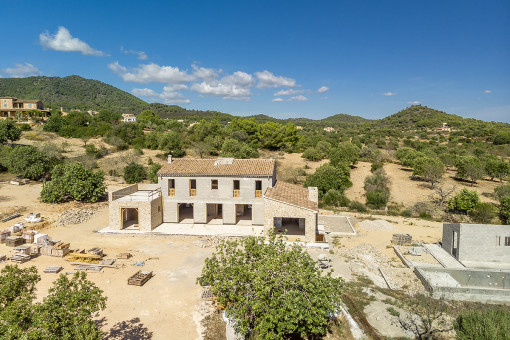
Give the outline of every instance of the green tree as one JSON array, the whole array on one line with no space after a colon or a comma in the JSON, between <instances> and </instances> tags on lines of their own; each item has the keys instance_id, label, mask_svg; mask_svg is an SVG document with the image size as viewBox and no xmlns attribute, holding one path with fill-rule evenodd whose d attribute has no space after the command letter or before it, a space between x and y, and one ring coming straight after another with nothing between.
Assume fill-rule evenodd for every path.
<instances>
[{"instance_id":1,"label":"green tree","mask_svg":"<svg viewBox=\"0 0 510 340\"><path fill-rule=\"evenodd\" d=\"M182 136L172 130L161 135L159 142L159 148L167 153L168 153L175 157L181 157L185 155L185 151L183 150L182 143Z\"/></svg>"},{"instance_id":2,"label":"green tree","mask_svg":"<svg viewBox=\"0 0 510 340\"><path fill-rule=\"evenodd\" d=\"M146 179L147 179L147 173L143 165L133 162L129 163L124 169L124 173L123 177L128 184L134 184L142 181Z\"/></svg>"},{"instance_id":3,"label":"green tree","mask_svg":"<svg viewBox=\"0 0 510 340\"><path fill-rule=\"evenodd\" d=\"M15 174L34 180L38 180L45 174L50 171L50 158L33 146L16 146L10 151L7 162L8 171Z\"/></svg>"},{"instance_id":4,"label":"green tree","mask_svg":"<svg viewBox=\"0 0 510 340\"><path fill-rule=\"evenodd\" d=\"M485 171L484 165L479 159L473 156L462 156L457 159L456 165L457 169L457 177L463 179L470 179L473 185L477 180L482 179Z\"/></svg>"},{"instance_id":5,"label":"green tree","mask_svg":"<svg viewBox=\"0 0 510 340\"><path fill-rule=\"evenodd\" d=\"M162 165L157 163L153 163L151 164L150 165L149 170L147 174L147 179L148 179L153 183L157 183L158 181L158 174L157 176L158 171L162 168Z\"/></svg>"},{"instance_id":6,"label":"green tree","mask_svg":"<svg viewBox=\"0 0 510 340\"><path fill-rule=\"evenodd\" d=\"M364 187L366 194L367 202L367 206L377 209L382 208L386 206L389 199L390 193L389 185L390 181L383 168L377 170L371 175L365 178Z\"/></svg>"},{"instance_id":7,"label":"green tree","mask_svg":"<svg viewBox=\"0 0 510 340\"><path fill-rule=\"evenodd\" d=\"M225 157L231 157L243 159L248 158L255 158L259 157L257 150L254 150L249 144L240 142L235 139L226 139L222 147L221 151L221 155Z\"/></svg>"},{"instance_id":8,"label":"green tree","mask_svg":"<svg viewBox=\"0 0 510 340\"><path fill-rule=\"evenodd\" d=\"M162 119L152 111L150 110L143 110L137 117L137 122L144 126L147 126L153 124L157 125L162 123Z\"/></svg>"},{"instance_id":9,"label":"green tree","mask_svg":"<svg viewBox=\"0 0 510 340\"><path fill-rule=\"evenodd\" d=\"M495 157L494 158L490 157L492 158L487 159L485 163L485 168L487 175L492 179L497 178L502 182L504 178L506 178L510 172L510 165L507 161L506 163L505 161Z\"/></svg>"},{"instance_id":10,"label":"green tree","mask_svg":"<svg viewBox=\"0 0 510 340\"><path fill-rule=\"evenodd\" d=\"M508 225L510 224L510 196L506 196L502 198L501 197L499 212L502 222Z\"/></svg>"},{"instance_id":11,"label":"green tree","mask_svg":"<svg viewBox=\"0 0 510 340\"><path fill-rule=\"evenodd\" d=\"M254 333L261 339L284 339L299 336L303 338L323 336L327 332L330 312L338 309L341 303L342 279L331 277L331 272L324 274L315 266L315 262L302 247L295 245L288 247L281 238L271 233L268 239L250 236L239 241L224 241L218 245L212 256L206 259L201 278L196 282L210 284L214 295L218 297L218 303L226 307L225 311L228 318L235 322L232 327L245 338L250 333Z\"/></svg>"},{"instance_id":12,"label":"green tree","mask_svg":"<svg viewBox=\"0 0 510 340\"><path fill-rule=\"evenodd\" d=\"M472 310L462 311L453 323L454 328L457 334L457 339L462 340L469 340L473 339L480 340L499 340L508 339L510 334L510 314L508 311L501 309L490 309L483 311L474 309Z\"/></svg>"},{"instance_id":13,"label":"green tree","mask_svg":"<svg viewBox=\"0 0 510 340\"><path fill-rule=\"evenodd\" d=\"M105 122L111 124L115 123L122 119L122 115L118 113L114 112L110 110L103 109L98 112L98 113L94 118L99 121Z\"/></svg>"},{"instance_id":14,"label":"green tree","mask_svg":"<svg viewBox=\"0 0 510 340\"><path fill-rule=\"evenodd\" d=\"M334 166L336 166L342 163L346 163L350 165L355 165L359 159L361 151L358 147L351 143L343 143L336 147L331 148L330 152L328 156L331 164Z\"/></svg>"},{"instance_id":15,"label":"green tree","mask_svg":"<svg viewBox=\"0 0 510 340\"><path fill-rule=\"evenodd\" d=\"M323 197L323 199L324 203L331 206L340 207L345 207L349 206L350 202L350 201L344 194L339 191L334 189L330 189Z\"/></svg>"},{"instance_id":16,"label":"green tree","mask_svg":"<svg viewBox=\"0 0 510 340\"><path fill-rule=\"evenodd\" d=\"M59 203L71 200L90 202L97 202L105 193L104 176L102 172L94 172L86 168L81 163L68 163L56 165L51 172L52 180L44 184L41 194L41 201L48 203Z\"/></svg>"},{"instance_id":17,"label":"green tree","mask_svg":"<svg viewBox=\"0 0 510 340\"><path fill-rule=\"evenodd\" d=\"M102 339L102 333L92 318L97 316L97 312L106 308L106 297L101 296L103 292L87 279L85 272L76 272L71 279L62 274L53 284L49 291L49 295L40 302L35 302L35 284L41 279L35 267L22 269L17 266L6 265L0 272L0 339L83 339L98 340Z\"/></svg>"},{"instance_id":18,"label":"green tree","mask_svg":"<svg viewBox=\"0 0 510 340\"><path fill-rule=\"evenodd\" d=\"M474 221L478 223L486 224L490 224L494 219L496 216L496 207L490 203L481 202L472 209L469 214Z\"/></svg>"},{"instance_id":19,"label":"green tree","mask_svg":"<svg viewBox=\"0 0 510 340\"><path fill-rule=\"evenodd\" d=\"M308 176L305 182L305 186L310 187L318 187L319 197L322 198L331 188L339 191L342 193L348 188L353 185L350 179L350 169L348 165L344 164L336 167L329 164L323 164L316 170L314 174Z\"/></svg>"},{"instance_id":20,"label":"green tree","mask_svg":"<svg viewBox=\"0 0 510 340\"><path fill-rule=\"evenodd\" d=\"M413 176L420 176L431 183L431 188L440 181L445 172L445 167L441 160L434 158L426 156L420 156L415 159L413 163Z\"/></svg>"},{"instance_id":21,"label":"green tree","mask_svg":"<svg viewBox=\"0 0 510 340\"><path fill-rule=\"evenodd\" d=\"M2 119L4 120L0 120L0 144L5 144L8 140L12 142L20 139L21 134L21 130L17 127L16 127L14 122L12 120L8 119Z\"/></svg>"},{"instance_id":22,"label":"green tree","mask_svg":"<svg viewBox=\"0 0 510 340\"><path fill-rule=\"evenodd\" d=\"M303 153L301 157L306 159L310 161L318 161L324 159L325 155L325 153L320 150L316 148L310 147L311 148L307 148Z\"/></svg>"},{"instance_id":23,"label":"green tree","mask_svg":"<svg viewBox=\"0 0 510 340\"><path fill-rule=\"evenodd\" d=\"M49 132L54 132L58 133L66 124L66 122L59 111L52 111L51 115L46 121L43 126L43 130Z\"/></svg>"},{"instance_id":24,"label":"green tree","mask_svg":"<svg viewBox=\"0 0 510 340\"><path fill-rule=\"evenodd\" d=\"M468 213L473 210L476 206L480 204L480 199L478 193L474 190L463 189L448 201L448 207L450 210Z\"/></svg>"}]
</instances>

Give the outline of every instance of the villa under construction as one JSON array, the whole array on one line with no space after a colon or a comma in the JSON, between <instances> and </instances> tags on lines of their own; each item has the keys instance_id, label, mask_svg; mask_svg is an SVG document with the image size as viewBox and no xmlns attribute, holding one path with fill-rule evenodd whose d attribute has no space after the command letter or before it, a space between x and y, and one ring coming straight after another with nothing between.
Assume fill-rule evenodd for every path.
<instances>
[{"instance_id":1,"label":"villa under construction","mask_svg":"<svg viewBox=\"0 0 510 340\"><path fill-rule=\"evenodd\" d=\"M306 242L315 242L317 233L318 217L318 192L316 187L304 188L302 186L276 181L276 161L272 159L240 159L228 158L206 159L173 159L170 155L167 162L158 173L158 184L147 185L137 184L109 193L110 228L115 230L132 229L143 231L151 231L162 224L174 225L181 224L203 224L253 226L263 226L264 230L274 229L278 232L285 231L290 235L301 235Z\"/></svg>"}]
</instances>

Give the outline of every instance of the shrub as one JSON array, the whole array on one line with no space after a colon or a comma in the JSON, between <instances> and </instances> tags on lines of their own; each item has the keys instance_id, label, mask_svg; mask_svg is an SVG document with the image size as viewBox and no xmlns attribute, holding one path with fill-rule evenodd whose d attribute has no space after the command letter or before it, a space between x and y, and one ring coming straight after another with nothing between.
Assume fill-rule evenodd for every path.
<instances>
[{"instance_id":1,"label":"shrub","mask_svg":"<svg viewBox=\"0 0 510 340\"><path fill-rule=\"evenodd\" d=\"M463 212L464 213L468 213L476 207L480 202L479 196L477 192L473 190L473 191L468 190L464 189L458 193L452 198L448 202L448 208L453 211Z\"/></svg>"},{"instance_id":2,"label":"shrub","mask_svg":"<svg viewBox=\"0 0 510 340\"><path fill-rule=\"evenodd\" d=\"M28 131L32 130L31 126L30 125L26 123L21 123L23 124L17 124L17 126L20 130L21 131Z\"/></svg>"},{"instance_id":3,"label":"shrub","mask_svg":"<svg viewBox=\"0 0 510 340\"><path fill-rule=\"evenodd\" d=\"M124 175L123 177L128 184L132 184L140 182L146 179L147 179L147 173L144 167L141 165L134 162L129 163L124 169Z\"/></svg>"},{"instance_id":4,"label":"shrub","mask_svg":"<svg viewBox=\"0 0 510 340\"><path fill-rule=\"evenodd\" d=\"M360 212L366 212L368 211L364 204L358 201L351 201L350 205L349 206L350 209Z\"/></svg>"},{"instance_id":5,"label":"shrub","mask_svg":"<svg viewBox=\"0 0 510 340\"><path fill-rule=\"evenodd\" d=\"M69 163L56 165L51 172L52 176L52 180L44 185L40 195L43 202L50 203L59 203L71 200L90 202L95 202L104 195L106 188L104 184L104 177L102 172L93 172L79 163Z\"/></svg>"},{"instance_id":6,"label":"shrub","mask_svg":"<svg viewBox=\"0 0 510 340\"><path fill-rule=\"evenodd\" d=\"M476 310L464 311L457 317L453 324L455 330L457 334L457 339L466 340L474 339L479 340L508 339L508 335L510 334L510 312L500 309L490 309L485 311Z\"/></svg>"},{"instance_id":7,"label":"shrub","mask_svg":"<svg viewBox=\"0 0 510 340\"><path fill-rule=\"evenodd\" d=\"M371 172L373 173L378 170L382 168L384 164L381 162L374 162L373 164L372 162L371 168Z\"/></svg>"},{"instance_id":8,"label":"shrub","mask_svg":"<svg viewBox=\"0 0 510 340\"><path fill-rule=\"evenodd\" d=\"M366 194L367 204L370 208L379 209L385 207L388 201L388 196L386 191L382 190L374 190L372 191L368 191Z\"/></svg>"},{"instance_id":9,"label":"shrub","mask_svg":"<svg viewBox=\"0 0 510 340\"><path fill-rule=\"evenodd\" d=\"M151 163L149 169L147 177L152 183L156 183L158 182L158 178L157 173L162 167L163 166L157 163Z\"/></svg>"},{"instance_id":10,"label":"shrub","mask_svg":"<svg viewBox=\"0 0 510 340\"><path fill-rule=\"evenodd\" d=\"M334 189L330 189L324 196L323 199L324 203L331 206L340 207L346 207L349 205L350 201L344 194L339 191Z\"/></svg>"},{"instance_id":11,"label":"shrub","mask_svg":"<svg viewBox=\"0 0 510 340\"><path fill-rule=\"evenodd\" d=\"M15 125L12 120L6 119L2 119L4 120L0 120L0 144L7 143L5 142L10 141L12 142L20 139L21 134L21 130L17 127Z\"/></svg>"},{"instance_id":12,"label":"shrub","mask_svg":"<svg viewBox=\"0 0 510 340\"><path fill-rule=\"evenodd\" d=\"M494 194L497 200L501 201L502 198L508 196L510 196L510 184L504 184L506 185L502 185L494 189Z\"/></svg>"},{"instance_id":13,"label":"shrub","mask_svg":"<svg viewBox=\"0 0 510 340\"><path fill-rule=\"evenodd\" d=\"M492 204L488 203L480 203L472 210L468 213L474 221L478 223L487 224L491 223L496 216L496 209Z\"/></svg>"},{"instance_id":14,"label":"shrub","mask_svg":"<svg viewBox=\"0 0 510 340\"><path fill-rule=\"evenodd\" d=\"M258 151L252 148L249 144L241 142L235 139L226 139L222 146L221 152L222 156L227 157L231 157L244 159L251 158L255 158L259 157Z\"/></svg>"},{"instance_id":15,"label":"shrub","mask_svg":"<svg viewBox=\"0 0 510 340\"><path fill-rule=\"evenodd\" d=\"M507 197L503 197L500 201L500 207L499 211L500 217L503 223L508 224L510 224L510 196L505 196Z\"/></svg>"},{"instance_id":16,"label":"shrub","mask_svg":"<svg viewBox=\"0 0 510 340\"><path fill-rule=\"evenodd\" d=\"M411 217L412 215L412 214L411 210L407 209L404 210L400 212L402 213L400 215L403 217Z\"/></svg>"},{"instance_id":17,"label":"shrub","mask_svg":"<svg viewBox=\"0 0 510 340\"><path fill-rule=\"evenodd\" d=\"M7 163L8 171L15 174L34 180L38 180L45 174L50 171L50 158L33 146L16 146L10 151Z\"/></svg>"},{"instance_id":18,"label":"shrub","mask_svg":"<svg viewBox=\"0 0 510 340\"><path fill-rule=\"evenodd\" d=\"M307 148L303 153L301 157L311 161L318 161L324 159L325 155L323 152L316 148Z\"/></svg>"},{"instance_id":19,"label":"shrub","mask_svg":"<svg viewBox=\"0 0 510 340\"><path fill-rule=\"evenodd\" d=\"M329 164L325 164L316 169L314 174L308 176L305 182L305 187L317 187L319 192L319 197L321 198L331 189L339 190L342 194L346 188L352 186L352 182L350 180L350 167L345 164L341 166L336 167Z\"/></svg>"},{"instance_id":20,"label":"shrub","mask_svg":"<svg viewBox=\"0 0 510 340\"><path fill-rule=\"evenodd\" d=\"M107 149L103 147L97 148L93 144L89 144L85 146L85 150L86 154L93 157L97 159L101 158L107 154Z\"/></svg>"}]
</instances>

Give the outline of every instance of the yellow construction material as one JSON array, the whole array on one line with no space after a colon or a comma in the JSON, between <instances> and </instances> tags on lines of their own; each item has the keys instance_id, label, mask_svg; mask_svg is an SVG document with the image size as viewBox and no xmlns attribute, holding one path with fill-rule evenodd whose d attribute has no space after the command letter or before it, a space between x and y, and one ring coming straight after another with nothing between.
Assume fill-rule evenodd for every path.
<instances>
[{"instance_id":1,"label":"yellow construction material","mask_svg":"<svg viewBox=\"0 0 510 340\"><path fill-rule=\"evenodd\" d=\"M74 253L71 253L66 257L66 261L73 262L81 262L94 263L98 263L102 260L100 255L92 254Z\"/></svg>"}]
</instances>

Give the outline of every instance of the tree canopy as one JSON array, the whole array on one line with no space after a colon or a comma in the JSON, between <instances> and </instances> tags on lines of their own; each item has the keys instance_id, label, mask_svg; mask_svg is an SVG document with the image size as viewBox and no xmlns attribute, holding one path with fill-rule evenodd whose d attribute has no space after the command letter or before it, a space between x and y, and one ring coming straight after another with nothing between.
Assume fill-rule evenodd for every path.
<instances>
[{"instance_id":1,"label":"tree canopy","mask_svg":"<svg viewBox=\"0 0 510 340\"><path fill-rule=\"evenodd\" d=\"M294 245L287 248L281 237L272 234L267 238L251 236L238 241L230 241L226 240L219 244L211 257L206 259L201 278L197 279L198 283L211 285L211 289L221 305L226 306L226 315L233 323L233 327L239 334L246 336L252 331L261 339L282 339L297 336L303 337L323 335L327 332L330 313L337 311L341 302L340 298L343 281L339 278L333 278L330 271L324 276L316 266L315 262L302 247Z\"/></svg>"},{"instance_id":2,"label":"tree canopy","mask_svg":"<svg viewBox=\"0 0 510 340\"><path fill-rule=\"evenodd\" d=\"M0 144L4 144L8 141L14 142L13 141L19 140L19 139L21 135L21 130L17 127L15 125L13 121L8 119L3 119L5 120L0 120Z\"/></svg>"}]
</instances>

